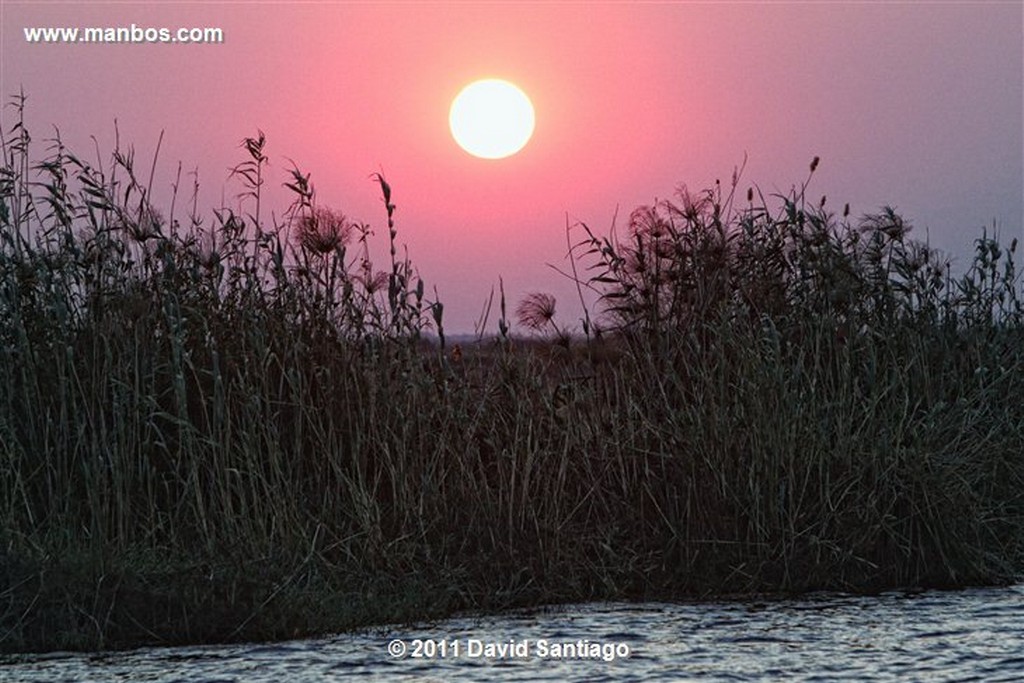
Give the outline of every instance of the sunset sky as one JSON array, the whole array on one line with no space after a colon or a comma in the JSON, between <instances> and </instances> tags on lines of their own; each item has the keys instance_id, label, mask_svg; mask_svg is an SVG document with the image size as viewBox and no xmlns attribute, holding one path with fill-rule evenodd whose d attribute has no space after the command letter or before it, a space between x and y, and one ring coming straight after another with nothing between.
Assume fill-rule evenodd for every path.
<instances>
[{"instance_id":1,"label":"sunset sky","mask_svg":"<svg viewBox=\"0 0 1024 683\"><path fill-rule=\"evenodd\" d=\"M204 206L237 206L240 189L227 170L242 160L241 139L265 131L271 164L266 205L280 217L290 201L282 188L293 161L311 175L320 201L374 227L383 247L387 220L373 173L381 171L393 187L397 229L420 273L445 303L448 331L470 333L490 290L503 276L510 308L528 291L555 293L561 322L579 328L574 288L546 264L564 267L566 216L605 233L618 209L620 228L635 206L671 196L680 183L697 190L729 176L748 157L740 191L756 183L766 195L804 181L812 157L822 158L809 192L838 210L848 201L855 216L891 204L915 225L913 234L967 262L973 239L994 222L1006 241L1023 233L1024 7L1021 2L747 2L577 3L113 2L49 3L0 0L0 90L6 103L22 87L28 96L27 119L40 153L56 125L68 146L92 160L94 135L104 153L112 151L116 118L122 142L133 144L147 171L161 131L165 136L153 185L166 198L180 160L186 172L198 168ZM534 135L519 154L499 160L474 158L456 145L447 127L450 102L467 83L488 76L514 81L529 95L537 114ZM220 27L222 44L29 44L23 30L34 27L132 26L144 27ZM2 127L10 129L13 111L5 107Z\"/></svg>"}]
</instances>

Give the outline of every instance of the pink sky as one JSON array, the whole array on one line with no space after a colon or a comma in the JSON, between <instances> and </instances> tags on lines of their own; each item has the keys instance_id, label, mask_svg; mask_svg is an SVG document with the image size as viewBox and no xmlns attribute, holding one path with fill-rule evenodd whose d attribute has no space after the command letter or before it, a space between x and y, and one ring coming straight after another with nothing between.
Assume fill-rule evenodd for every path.
<instances>
[{"instance_id":1,"label":"pink sky","mask_svg":"<svg viewBox=\"0 0 1024 683\"><path fill-rule=\"evenodd\" d=\"M104 153L112 150L114 121L147 170L161 130L166 132L154 186L168 193L178 162L199 172L205 206L236 205L237 183L227 181L227 169L242 160L239 142L261 128L267 135L271 167L266 204L280 216L289 201L281 187L293 160L311 176L321 201L375 227L381 247L386 233L384 208L370 174L381 170L393 187L398 231L429 289L438 286L449 332L470 332L488 293L502 275L511 309L526 291L548 291L558 296L560 322L578 327L574 288L545 264L564 266L566 214L604 232L618 209L621 224L635 206L670 196L681 182L696 190L729 177L748 155L742 189L756 182L767 195L803 181L812 156L823 159L809 192L861 214L891 203L916 226L914 234L966 262L973 240L995 221L1005 239L1022 234L1024 18L1022 3L825 3L356 3L308 2L29 3L0 0L0 92L6 101L23 86L38 152L55 125L71 148L91 158L95 134ZM515 81L536 105L536 132L523 152L504 160L479 160L458 148L448 132L450 100L471 80L493 76ZM221 27L226 41L215 45L133 45L27 44L24 27L132 25L151 27Z\"/></svg>"}]
</instances>

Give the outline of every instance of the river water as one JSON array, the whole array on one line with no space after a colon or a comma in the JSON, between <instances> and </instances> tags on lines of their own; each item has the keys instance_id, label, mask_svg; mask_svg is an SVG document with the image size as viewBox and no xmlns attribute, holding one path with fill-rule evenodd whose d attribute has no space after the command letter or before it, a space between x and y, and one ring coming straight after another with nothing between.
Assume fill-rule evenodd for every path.
<instances>
[{"instance_id":1,"label":"river water","mask_svg":"<svg viewBox=\"0 0 1024 683\"><path fill-rule=\"evenodd\" d=\"M349 680L500 681L772 681L777 680L1024 681L1024 586L944 592L889 593L871 597L824 594L790 600L686 603L599 603L467 618L283 643L147 649L110 653L0 656L0 681L97 681L290 683Z\"/></svg>"}]
</instances>

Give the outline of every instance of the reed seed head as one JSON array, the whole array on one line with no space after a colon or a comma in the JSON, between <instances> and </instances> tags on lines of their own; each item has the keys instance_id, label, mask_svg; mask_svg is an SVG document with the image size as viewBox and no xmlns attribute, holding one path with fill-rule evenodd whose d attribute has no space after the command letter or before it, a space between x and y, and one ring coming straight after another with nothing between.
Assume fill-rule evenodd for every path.
<instances>
[{"instance_id":1,"label":"reed seed head","mask_svg":"<svg viewBox=\"0 0 1024 683\"><path fill-rule=\"evenodd\" d=\"M527 295L520 303L516 312L519 323L532 329L539 330L551 323L555 314L556 298L550 294L534 292Z\"/></svg>"},{"instance_id":2,"label":"reed seed head","mask_svg":"<svg viewBox=\"0 0 1024 683\"><path fill-rule=\"evenodd\" d=\"M311 213L302 216L299 223L299 240L302 247L313 254L323 255L333 252L349 242L351 238L353 225L344 214L327 207L315 207Z\"/></svg>"}]
</instances>

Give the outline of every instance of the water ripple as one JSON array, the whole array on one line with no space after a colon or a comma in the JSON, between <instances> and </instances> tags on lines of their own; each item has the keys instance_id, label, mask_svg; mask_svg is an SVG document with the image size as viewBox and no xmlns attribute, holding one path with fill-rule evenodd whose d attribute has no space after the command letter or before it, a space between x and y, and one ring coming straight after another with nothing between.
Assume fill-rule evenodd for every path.
<instances>
[{"instance_id":1,"label":"water ripple","mask_svg":"<svg viewBox=\"0 0 1024 683\"><path fill-rule=\"evenodd\" d=\"M783 679L798 681L885 681L908 680L951 681L1015 681L1024 679L1024 586L947 592L889 593L877 596L816 595L794 600L716 603L589 604L471 618L284 643L182 648L152 648L116 653L0 656L0 680L55 683L89 680L147 682L268 683L358 680L479 681L763 681ZM398 639L406 649L402 658L388 653L388 644Z\"/></svg>"}]
</instances>

